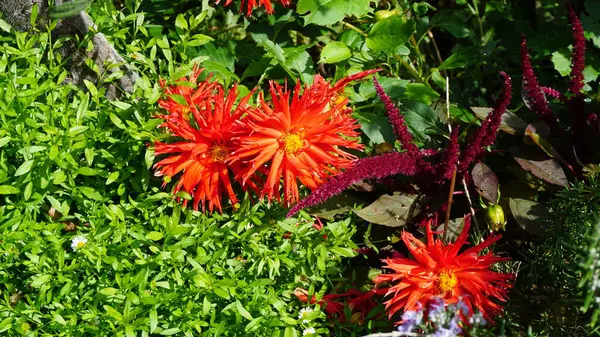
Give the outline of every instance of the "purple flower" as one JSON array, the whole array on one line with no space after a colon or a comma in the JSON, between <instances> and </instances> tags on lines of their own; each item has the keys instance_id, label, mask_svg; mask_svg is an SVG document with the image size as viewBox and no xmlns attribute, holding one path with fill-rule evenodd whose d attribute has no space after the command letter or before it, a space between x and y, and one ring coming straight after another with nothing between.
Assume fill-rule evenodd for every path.
<instances>
[{"instance_id":1,"label":"purple flower","mask_svg":"<svg viewBox=\"0 0 600 337\"><path fill-rule=\"evenodd\" d=\"M460 165L458 171L462 173L466 172L470 164L478 158L483 152L485 147L490 146L496 140L496 133L501 122L501 118L510 102L512 93L512 85L511 78L504 72L499 72L504 78L504 87L502 92L497 100L493 109L482 123L480 128L473 133L466 144L464 153L461 154Z\"/></svg>"},{"instance_id":2,"label":"purple flower","mask_svg":"<svg viewBox=\"0 0 600 337\"><path fill-rule=\"evenodd\" d=\"M581 94L581 90L585 84L583 82L584 78L583 73L585 66L585 42L584 31L580 20L577 16L572 7L573 6L568 6L568 14L569 20L572 26L573 46L571 60L571 74L569 87L569 91L573 94L577 96Z\"/></svg>"},{"instance_id":3,"label":"purple flower","mask_svg":"<svg viewBox=\"0 0 600 337\"><path fill-rule=\"evenodd\" d=\"M376 91L381 100L384 104L386 109L387 117L391 124L397 140L399 140L403 148L409 152L414 153L418 151L418 147L412 143L412 136L408 130L407 126L405 124L404 117L388 95L385 92L375 77L373 79Z\"/></svg>"},{"instance_id":4,"label":"purple flower","mask_svg":"<svg viewBox=\"0 0 600 337\"><path fill-rule=\"evenodd\" d=\"M422 320L423 316L423 315L422 311L405 311L402 317L402 325L399 326L398 329L399 332L412 332L415 326L420 324Z\"/></svg>"}]
</instances>

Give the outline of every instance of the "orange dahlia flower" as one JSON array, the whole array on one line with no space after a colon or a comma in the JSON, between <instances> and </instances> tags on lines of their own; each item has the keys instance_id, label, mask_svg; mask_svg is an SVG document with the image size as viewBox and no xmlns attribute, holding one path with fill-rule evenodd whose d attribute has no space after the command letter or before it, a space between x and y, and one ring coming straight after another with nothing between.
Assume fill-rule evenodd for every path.
<instances>
[{"instance_id":1,"label":"orange dahlia flower","mask_svg":"<svg viewBox=\"0 0 600 337\"><path fill-rule=\"evenodd\" d=\"M272 14L274 10L271 0L241 0L240 12L243 12L244 6L246 9L246 16L250 16L255 8L260 7L264 7L268 14ZM289 7L291 2L288 0L279 0L283 6ZM233 0L226 0L224 5L226 6L230 4ZM219 4L222 0L216 0L216 3Z\"/></svg>"},{"instance_id":2,"label":"orange dahlia flower","mask_svg":"<svg viewBox=\"0 0 600 337\"><path fill-rule=\"evenodd\" d=\"M472 313L475 307L480 311L488 321L502 310L501 306L492 300L496 300L504 302L507 298L507 291L511 286L509 281L515 278L513 274L500 273L489 270L491 264L510 259L496 256L492 251L480 256L480 252L502 237L498 235L489 237L481 243L464 251L459 255L459 251L466 241L469 235L470 217L466 216L464 222L464 228L455 243L445 245L438 239L434 240L433 233L431 229L431 220L426 224L427 244L423 243L407 232L402 232L402 239L415 260L407 258L396 258L386 259L386 268L391 269L392 273L379 275L373 282L378 283L396 283L388 289L386 296L392 295L392 298L385 302L387 311L390 318L401 309L405 311L416 310L425 305L433 297L439 297L447 303L457 303L459 299L467 305Z\"/></svg>"},{"instance_id":3,"label":"orange dahlia flower","mask_svg":"<svg viewBox=\"0 0 600 337\"><path fill-rule=\"evenodd\" d=\"M236 147L236 143L232 140L235 130L234 122L240 120L249 108L247 103L250 98L251 94L242 99L236 106L237 90L236 85L225 95L224 89L220 85L216 85L214 92L204 100L191 105L192 118L174 119L168 116L161 116L166 122L161 125L170 130L173 136L181 138L181 140L170 144L159 142L155 142L155 155L169 155L155 164L157 170L156 175L172 177L182 172L182 173L172 193L176 193L182 189L193 197L194 203L194 209L198 209L198 204L201 203L203 212L207 202L210 213L215 207L222 212L222 195L226 192L232 204L239 202L233 190L229 173L238 174L242 171L239 163L232 163L228 161L230 155ZM251 181L249 187L256 187ZM185 199L184 205L188 203ZM193 124L189 121L193 119Z\"/></svg>"},{"instance_id":4,"label":"orange dahlia flower","mask_svg":"<svg viewBox=\"0 0 600 337\"><path fill-rule=\"evenodd\" d=\"M266 102L261 93L261 108L250 110L242 125L242 131L239 138L240 149L233 154L233 158L243 160L248 163L242 177L244 182L254 175L257 170L263 170L265 163L269 165L266 169L266 180L260 196L280 200L280 181L283 176L284 203L286 207L299 200L297 180L310 189L315 189L330 176L352 166L353 160L357 158L345 150L350 149L361 149L362 145L357 142L359 124L350 115L340 113L346 104L347 98L331 107L332 90L319 91L307 86L301 96L301 85L297 83L293 92L274 82L270 82L271 102Z\"/></svg>"},{"instance_id":5,"label":"orange dahlia flower","mask_svg":"<svg viewBox=\"0 0 600 337\"><path fill-rule=\"evenodd\" d=\"M354 81L360 80L366 77L379 71L381 69L373 69L356 73L343 78L336 82L333 86L320 75L315 75L314 79L314 83L311 88L320 92L327 91L332 91L332 97L331 104L335 105L345 100L346 98L344 91L347 85ZM347 110L347 112L351 112L351 110Z\"/></svg>"},{"instance_id":6,"label":"orange dahlia flower","mask_svg":"<svg viewBox=\"0 0 600 337\"><path fill-rule=\"evenodd\" d=\"M198 81L198 77L205 69L195 66L192 73L187 77L182 78L177 81L178 85L167 86L164 80L158 81L163 90L167 98L158 100L159 105L169 112L169 119L174 120L182 118L187 119L191 110L196 109L196 105L209 97L213 92L218 84L210 81L210 74L205 81Z\"/></svg>"}]
</instances>

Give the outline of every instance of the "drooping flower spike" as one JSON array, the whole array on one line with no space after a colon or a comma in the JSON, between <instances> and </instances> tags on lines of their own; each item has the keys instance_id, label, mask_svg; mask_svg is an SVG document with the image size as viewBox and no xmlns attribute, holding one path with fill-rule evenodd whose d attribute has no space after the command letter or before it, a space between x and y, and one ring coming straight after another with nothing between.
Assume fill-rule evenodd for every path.
<instances>
[{"instance_id":1,"label":"drooping flower spike","mask_svg":"<svg viewBox=\"0 0 600 337\"><path fill-rule=\"evenodd\" d=\"M548 125L552 133L558 132L558 125L556 117L552 112L546 99L545 93L548 92L555 95L556 94L554 89L548 88L545 90L541 87L536 76L531 63L529 52L527 46L527 40L523 34L521 37L521 62L523 74L523 83L524 99L526 99L527 106L534 112Z\"/></svg>"},{"instance_id":2,"label":"drooping flower spike","mask_svg":"<svg viewBox=\"0 0 600 337\"><path fill-rule=\"evenodd\" d=\"M287 206L298 201L299 197L298 181L310 189L315 189L330 177L351 166L356 157L346 151L349 149L359 149L363 147L357 140L359 126L351 115L342 112L348 100L346 99L333 106L329 103L334 92L330 90L316 90L312 87L306 87L303 92L299 82L292 91L274 82L270 82L271 101L267 102L261 94L261 108L249 110L243 124L239 122L240 130L238 139L240 148L231 155L233 159L240 160L247 164L241 176L245 182L268 163L268 171L261 197L266 197L270 200L280 198L280 181L283 177L283 202Z\"/></svg>"},{"instance_id":3,"label":"drooping flower spike","mask_svg":"<svg viewBox=\"0 0 600 337\"><path fill-rule=\"evenodd\" d=\"M241 164L229 161L231 153L238 147L233 138L235 131L235 125L250 108L247 104L251 94L245 97L236 106L237 92L236 85L225 94L225 89L218 85L215 92L205 99L194 106L192 117L196 125L192 125L188 119L173 121L166 116L163 126L169 130L173 136L181 138L181 141L171 143L155 142L155 155L169 155L155 164L156 175L173 177L181 173L178 181L174 188L173 194L182 190L193 196L193 208L197 210L200 203L204 212L206 204L210 213L215 208L221 211L223 206L222 195L226 193L233 205L238 202L232 186L230 171L235 175L240 173L242 169ZM247 186L257 188L250 176ZM185 199L184 205L188 203Z\"/></svg>"},{"instance_id":4,"label":"drooping flower spike","mask_svg":"<svg viewBox=\"0 0 600 337\"><path fill-rule=\"evenodd\" d=\"M464 228L455 243L443 244L440 239L435 239L431 227L431 219L426 226L427 245L404 230L401 236L413 258L394 258L385 260L386 266L392 272L379 275L374 281L377 285L390 284L387 294L390 298L386 303L386 310L390 318L398 311L414 311L425 305L433 298L438 297L448 304L462 302L469 308L469 312L474 312L477 308L488 321L492 321L492 317L500 313L503 307L496 302L505 302L507 298L507 292L512 286L511 282L514 278L514 274L493 272L490 268L495 263L510 259L497 256L491 251L485 254L481 255L482 250L487 248L500 239L500 235L490 236L481 243L459 253L468 238L470 225L470 214L464 218Z\"/></svg>"},{"instance_id":5,"label":"drooping flower spike","mask_svg":"<svg viewBox=\"0 0 600 337\"><path fill-rule=\"evenodd\" d=\"M365 179L379 179L399 174L406 176L414 176L417 183L429 184L433 183L439 184L450 178L459 157L458 134L456 130L451 136L449 147L443 152L431 149L420 150L413 148L412 137L404 124L404 119L397 116L401 113L379 86L378 91L388 111L387 115L393 125L401 144L409 150L401 153L391 152L380 155L358 159L350 169L333 177L315 190L307 197L292 207L286 216L290 217L307 207L315 206L340 193L353 184ZM501 121L501 117L510 101L512 88L510 77L503 72L500 74L505 78L504 89L500 96L494 109L467 143L465 153L461 154L461 159L458 173L465 173L471 163L481 155L486 147L492 144ZM430 157L442 155L437 165L431 164Z\"/></svg>"},{"instance_id":6,"label":"drooping flower spike","mask_svg":"<svg viewBox=\"0 0 600 337\"><path fill-rule=\"evenodd\" d=\"M506 111L512 96L512 82L510 76L504 72L500 72L504 79L504 85L503 90L496 102L492 110L482 123L479 129L474 132L469 138L460 157L458 171L462 173L466 172L468 168L474 161L478 159L484 151L486 147L492 145L496 138L497 132L502 120L502 116Z\"/></svg>"},{"instance_id":7,"label":"drooping flower spike","mask_svg":"<svg viewBox=\"0 0 600 337\"><path fill-rule=\"evenodd\" d=\"M584 86L584 78L583 73L585 66L585 40L584 31L580 20L573 9L569 4L568 9L568 14L569 20L572 26L573 46L571 60L571 72L570 77L569 90L573 95L577 96L581 95L581 91Z\"/></svg>"},{"instance_id":8,"label":"drooping flower spike","mask_svg":"<svg viewBox=\"0 0 600 337\"><path fill-rule=\"evenodd\" d=\"M381 100L384 104L386 109L387 117L391 124L397 140L399 140L402 147L411 153L415 153L418 151L418 147L412 142L412 137L405 123L404 118L400 111L385 92L375 77L374 76L373 80L376 91Z\"/></svg>"},{"instance_id":9,"label":"drooping flower spike","mask_svg":"<svg viewBox=\"0 0 600 337\"><path fill-rule=\"evenodd\" d=\"M245 15L250 16L255 8L263 7L268 14L272 14L274 11L272 0L241 0L240 12L244 12L245 8ZM290 0L274 0L281 3L284 7L289 7L291 4ZM226 6L231 4L232 0L226 0L224 4ZM216 4L220 4L221 0L216 0Z\"/></svg>"}]
</instances>

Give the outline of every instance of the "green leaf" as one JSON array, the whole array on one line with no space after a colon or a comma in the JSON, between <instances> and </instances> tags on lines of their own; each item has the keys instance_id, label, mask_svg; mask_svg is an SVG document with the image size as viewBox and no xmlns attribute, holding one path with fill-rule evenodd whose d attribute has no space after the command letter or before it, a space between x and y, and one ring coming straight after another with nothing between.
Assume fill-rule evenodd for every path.
<instances>
[{"instance_id":1,"label":"green leaf","mask_svg":"<svg viewBox=\"0 0 600 337\"><path fill-rule=\"evenodd\" d=\"M510 153L514 156L513 157L522 168L528 171L537 177L542 179L549 183L560 186L566 187L569 183L567 178L558 160L549 157L535 148L529 146L523 145L521 146L515 146L510 149Z\"/></svg>"},{"instance_id":2,"label":"green leaf","mask_svg":"<svg viewBox=\"0 0 600 337\"><path fill-rule=\"evenodd\" d=\"M53 311L52 314L53 317L56 322L62 325L66 325L67 323L63 317L59 314L57 312Z\"/></svg>"},{"instance_id":3,"label":"green leaf","mask_svg":"<svg viewBox=\"0 0 600 337\"><path fill-rule=\"evenodd\" d=\"M363 219L372 223L378 224L390 227L398 227L406 225L408 221L409 221L421 212L421 207L418 201L419 199L418 195L404 194L400 192L396 192L392 195L384 195L379 198L368 206L360 210L354 210L354 213Z\"/></svg>"},{"instance_id":4,"label":"green leaf","mask_svg":"<svg viewBox=\"0 0 600 337\"><path fill-rule=\"evenodd\" d=\"M510 198L509 203L510 209L516 221L523 229L532 234L539 236L544 236L548 235L547 230L547 220L549 216L549 212L546 206L537 202L524 199Z\"/></svg>"},{"instance_id":5,"label":"green leaf","mask_svg":"<svg viewBox=\"0 0 600 337\"><path fill-rule=\"evenodd\" d=\"M406 122L415 138L424 140L429 138L428 134L447 134L448 131L444 127L437 113L432 108L420 102L408 101L403 103L401 110L405 117Z\"/></svg>"},{"instance_id":6,"label":"green leaf","mask_svg":"<svg viewBox=\"0 0 600 337\"><path fill-rule=\"evenodd\" d=\"M108 177L106 181L106 185L108 185L114 182L118 179L120 173L118 172L120 171L114 171L116 172L112 172Z\"/></svg>"},{"instance_id":7,"label":"green leaf","mask_svg":"<svg viewBox=\"0 0 600 337\"><path fill-rule=\"evenodd\" d=\"M343 61L351 57L351 52L347 45L342 42L336 41L327 44L321 52L321 56L320 63L335 63Z\"/></svg>"},{"instance_id":8,"label":"green leaf","mask_svg":"<svg viewBox=\"0 0 600 337\"><path fill-rule=\"evenodd\" d=\"M438 68L440 70L454 69L461 68L466 68L476 63L480 60L481 56L479 49L469 46L464 48L463 45L459 45L452 54L445 60L443 62Z\"/></svg>"},{"instance_id":9,"label":"green leaf","mask_svg":"<svg viewBox=\"0 0 600 337\"><path fill-rule=\"evenodd\" d=\"M103 199L102 195L97 191L93 188L85 186L81 186L77 188L87 197L87 198L98 201L102 201Z\"/></svg>"},{"instance_id":10,"label":"green leaf","mask_svg":"<svg viewBox=\"0 0 600 337\"><path fill-rule=\"evenodd\" d=\"M154 308L152 308L149 313L150 325L150 333L153 333L156 329L158 325L158 319L157 310Z\"/></svg>"},{"instance_id":11,"label":"green leaf","mask_svg":"<svg viewBox=\"0 0 600 337\"><path fill-rule=\"evenodd\" d=\"M0 185L0 195L17 194L20 192L19 188L13 186L7 185Z\"/></svg>"},{"instance_id":12,"label":"green leaf","mask_svg":"<svg viewBox=\"0 0 600 337\"><path fill-rule=\"evenodd\" d=\"M155 231L150 231L145 237L150 240L155 241L161 240L163 238L163 234L159 232Z\"/></svg>"},{"instance_id":13,"label":"green leaf","mask_svg":"<svg viewBox=\"0 0 600 337\"><path fill-rule=\"evenodd\" d=\"M237 301L235 302L237 311L245 318L249 320L252 320L253 318L250 313L246 310L239 300L235 300Z\"/></svg>"},{"instance_id":14,"label":"green leaf","mask_svg":"<svg viewBox=\"0 0 600 337\"><path fill-rule=\"evenodd\" d=\"M407 42L411 36L415 33L416 26L414 21L410 20L405 22L405 19L399 16L393 16L384 19L376 23L371 29L366 40L366 44L371 50L383 52L392 51L401 45Z\"/></svg>"},{"instance_id":15,"label":"green leaf","mask_svg":"<svg viewBox=\"0 0 600 337\"><path fill-rule=\"evenodd\" d=\"M21 164L19 168L16 171L14 175L15 176L20 176L25 174L29 172L33 166L34 160L28 160Z\"/></svg>"},{"instance_id":16,"label":"green leaf","mask_svg":"<svg viewBox=\"0 0 600 337\"><path fill-rule=\"evenodd\" d=\"M443 29L451 33L454 37L459 38L463 38L468 36L471 34L466 23L466 20L468 17L464 11L455 10L451 10L447 9L438 11L432 18L430 22L430 27L438 27Z\"/></svg>"},{"instance_id":17,"label":"green leaf","mask_svg":"<svg viewBox=\"0 0 600 337\"><path fill-rule=\"evenodd\" d=\"M52 277L51 275L41 275L35 278L34 278L30 284L31 287L36 288L41 286L47 283Z\"/></svg>"},{"instance_id":18,"label":"green leaf","mask_svg":"<svg viewBox=\"0 0 600 337\"><path fill-rule=\"evenodd\" d=\"M409 83L406 87L406 92L405 90L404 95L407 99L421 102L430 105L432 101L436 100L440 98L440 94L436 91L426 85L422 83Z\"/></svg>"},{"instance_id":19,"label":"green leaf","mask_svg":"<svg viewBox=\"0 0 600 337\"><path fill-rule=\"evenodd\" d=\"M103 305L103 307L108 315L119 321L122 321L122 314L110 306L108 305Z\"/></svg>"},{"instance_id":20,"label":"green leaf","mask_svg":"<svg viewBox=\"0 0 600 337\"><path fill-rule=\"evenodd\" d=\"M297 4L297 13L302 14L309 13L303 16L305 25L314 24L324 26L333 24L339 22L347 16L353 16L360 18L371 11L370 4L370 0L354 0L350 1L346 0L299 0Z\"/></svg>"},{"instance_id":21,"label":"green leaf","mask_svg":"<svg viewBox=\"0 0 600 337\"><path fill-rule=\"evenodd\" d=\"M557 52L552 53L552 57L551 59L554 65L555 70L557 70L561 75L562 76L567 76L570 74L571 68L571 63L569 59L564 55L561 53L557 51Z\"/></svg>"},{"instance_id":22,"label":"green leaf","mask_svg":"<svg viewBox=\"0 0 600 337\"><path fill-rule=\"evenodd\" d=\"M60 5L51 7L50 12L49 10L49 15L51 19L62 19L74 16L88 8L92 4L93 0L74 0L72 1L66 2Z\"/></svg>"},{"instance_id":23,"label":"green leaf","mask_svg":"<svg viewBox=\"0 0 600 337\"><path fill-rule=\"evenodd\" d=\"M180 332L181 330L178 328L171 328L169 329L164 330L159 334L161 335L168 336L173 335Z\"/></svg>"}]
</instances>

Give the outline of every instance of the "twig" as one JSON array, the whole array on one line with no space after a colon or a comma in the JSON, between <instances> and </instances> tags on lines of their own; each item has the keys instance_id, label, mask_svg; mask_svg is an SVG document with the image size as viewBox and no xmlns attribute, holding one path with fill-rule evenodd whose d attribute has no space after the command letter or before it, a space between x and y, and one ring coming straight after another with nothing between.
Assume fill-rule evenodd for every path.
<instances>
[{"instance_id":1,"label":"twig","mask_svg":"<svg viewBox=\"0 0 600 337\"><path fill-rule=\"evenodd\" d=\"M447 243L448 230L450 217L451 207L453 200L457 171L457 163L455 163L454 169L452 174L448 198L448 203L446 212L445 217L443 237L443 241ZM450 117L450 110L449 87L449 79L450 78L446 77L446 111L449 131L452 135L452 129Z\"/></svg>"},{"instance_id":2,"label":"twig","mask_svg":"<svg viewBox=\"0 0 600 337\"><path fill-rule=\"evenodd\" d=\"M448 199L448 204L446 213L445 217L444 232L443 236L444 242L448 243L447 240L447 236L450 217L451 206L453 201L453 197L456 179L456 166L452 174Z\"/></svg>"},{"instance_id":3,"label":"twig","mask_svg":"<svg viewBox=\"0 0 600 337\"><path fill-rule=\"evenodd\" d=\"M469 203L470 210L472 217L472 218L475 224L475 226L478 232L480 232L480 228L477 220L475 214L475 209L474 211L472 200L469 193L465 178L463 176L462 182L465 194Z\"/></svg>"},{"instance_id":4,"label":"twig","mask_svg":"<svg viewBox=\"0 0 600 337\"><path fill-rule=\"evenodd\" d=\"M431 40L435 51L438 62L441 64L443 63L443 60L437 44L433 34L430 29L427 33ZM446 76L446 72L447 71L443 70L442 71L445 77Z\"/></svg>"},{"instance_id":5,"label":"twig","mask_svg":"<svg viewBox=\"0 0 600 337\"><path fill-rule=\"evenodd\" d=\"M364 31L353 25L349 23L342 21L342 24L346 27L352 30L353 30L361 35L366 38L368 38L368 34L364 32Z\"/></svg>"}]
</instances>

